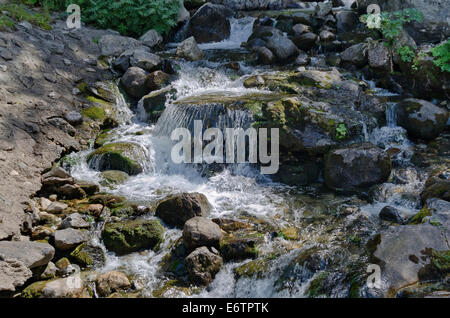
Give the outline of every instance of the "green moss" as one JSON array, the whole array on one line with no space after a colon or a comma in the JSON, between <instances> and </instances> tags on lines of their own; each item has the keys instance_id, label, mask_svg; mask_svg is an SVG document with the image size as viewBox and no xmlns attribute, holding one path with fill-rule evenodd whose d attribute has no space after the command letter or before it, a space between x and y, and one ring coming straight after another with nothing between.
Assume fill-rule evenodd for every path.
<instances>
[{"instance_id":1,"label":"green moss","mask_svg":"<svg viewBox=\"0 0 450 318\"><path fill-rule=\"evenodd\" d=\"M412 224L419 224L423 223L423 219L428 216L431 216L432 214L432 213L425 205L417 214L412 217L409 223Z\"/></svg>"},{"instance_id":2,"label":"green moss","mask_svg":"<svg viewBox=\"0 0 450 318\"><path fill-rule=\"evenodd\" d=\"M13 30L15 26L15 22L12 19L5 15L1 15L0 18L0 31L4 31Z\"/></svg>"},{"instance_id":3,"label":"green moss","mask_svg":"<svg viewBox=\"0 0 450 318\"><path fill-rule=\"evenodd\" d=\"M311 282L308 288L307 293L310 298L314 298L322 295L326 295L327 293L325 289L324 288L323 284L327 277L328 277L329 273L328 271L324 271L316 276Z\"/></svg>"},{"instance_id":4,"label":"green moss","mask_svg":"<svg viewBox=\"0 0 450 318\"><path fill-rule=\"evenodd\" d=\"M26 5L17 2L9 1L8 3L4 3L0 4L0 12L4 12L7 14L2 14L2 18L0 18L0 29L2 26L6 26L10 28L14 25L14 21L20 22L22 21L26 21L45 30L51 30L50 21L50 15L47 9L42 9L38 11L30 10Z\"/></svg>"},{"instance_id":5,"label":"green moss","mask_svg":"<svg viewBox=\"0 0 450 318\"><path fill-rule=\"evenodd\" d=\"M100 107L95 106L91 106L82 110L81 112L83 116L91 119L97 121L104 121L106 118L106 113L104 109Z\"/></svg>"},{"instance_id":6,"label":"green moss","mask_svg":"<svg viewBox=\"0 0 450 318\"><path fill-rule=\"evenodd\" d=\"M38 298L42 295L42 291L45 287L47 283L51 282L53 280L48 280L46 281L39 281L32 284L25 288L22 292L20 296L20 297L25 298Z\"/></svg>"},{"instance_id":7,"label":"green moss","mask_svg":"<svg viewBox=\"0 0 450 318\"><path fill-rule=\"evenodd\" d=\"M444 251L437 251L433 250L431 256L431 261L437 269L441 271L446 273L450 272L450 250Z\"/></svg>"},{"instance_id":8,"label":"green moss","mask_svg":"<svg viewBox=\"0 0 450 318\"><path fill-rule=\"evenodd\" d=\"M76 263L85 267L90 266L94 264L94 262L90 255L85 251L83 251L83 249L86 245L86 243L84 243L80 245L70 254L70 256Z\"/></svg>"},{"instance_id":9,"label":"green moss","mask_svg":"<svg viewBox=\"0 0 450 318\"><path fill-rule=\"evenodd\" d=\"M88 87L86 83L84 82L82 82L78 84L77 87L80 91L81 93L86 94L88 93Z\"/></svg>"},{"instance_id":10,"label":"green moss","mask_svg":"<svg viewBox=\"0 0 450 318\"><path fill-rule=\"evenodd\" d=\"M269 267L269 260L266 258L262 258L264 259L259 259L251 261L247 263L236 268L235 269L234 271L238 278L239 277L256 277L261 278L267 271Z\"/></svg>"}]
</instances>

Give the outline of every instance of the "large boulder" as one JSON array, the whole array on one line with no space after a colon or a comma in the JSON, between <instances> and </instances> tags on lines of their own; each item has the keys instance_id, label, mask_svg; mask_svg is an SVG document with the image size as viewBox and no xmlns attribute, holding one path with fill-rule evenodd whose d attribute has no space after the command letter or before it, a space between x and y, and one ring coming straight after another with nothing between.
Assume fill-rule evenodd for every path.
<instances>
[{"instance_id":1,"label":"large boulder","mask_svg":"<svg viewBox=\"0 0 450 318\"><path fill-rule=\"evenodd\" d=\"M138 47L142 45L138 40L128 37L117 35L105 35L100 38L98 43L100 47L102 55L109 56L118 56L126 50Z\"/></svg>"},{"instance_id":2,"label":"large boulder","mask_svg":"<svg viewBox=\"0 0 450 318\"><path fill-rule=\"evenodd\" d=\"M23 263L27 267L31 269L37 267L43 266L53 259L55 253L55 249L50 245L46 243L35 242L27 241L0 241L0 255L5 259L15 259Z\"/></svg>"},{"instance_id":3,"label":"large boulder","mask_svg":"<svg viewBox=\"0 0 450 318\"><path fill-rule=\"evenodd\" d=\"M356 66L357 67L362 67L367 64L368 60L367 48L367 44L365 43L361 43L351 46L341 53L341 60L343 64L351 64Z\"/></svg>"},{"instance_id":4,"label":"large boulder","mask_svg":"<svg viewBox=\"0 0 450 318\"><path fill-rule=\"evenodd\" d=\"M194 37L190 37L178 45L176 52L177 56L186 59L190 61L196 61L201 59L205 56L204 55L203 51L199 48L196 41Z\"/></svg>"},{"instance_id":5,"label":"large boulder","mask_svg":"<svg viewBox=\"0 0 450 318\"><path fill-rule=\"evenodd\" d=\"M292 40L298 48L302 50L307 51L316 46L316 42L318 38L318 37L315 33L311 32L306 32L304 33L295 35Z\"/></svg>"},{"instance_id":6,"label":"large boulder","mask_svg":"<svg viewBox=\"0 0 450 318\"><path fill-rule=\"evenodd\" d=\"M125 73L121 79L120 82L124 89L127 94L134 98L139 99L150 92L150 88L146 86L148 73L142 69L138 67L130 67Z\"/></svg>"},{"instance_id":7,"label":"large boulder","mask_svg":"<svg viewBox=\"0 0 450 318\"><path fill-rule=\"evenodd\" d=\"M387 181L391 171L391 161L389 155L379 148L369 143L363 144L356 144L348 147L332 150L325 156L324 169L324 177L326 185L331 189L335 190L352 191L367 188L373 185Z\"/></svg>"},{"instance_id":8,"label":"large boulder","mask_svg":"<svg viewBox=\"0 0 450 318\"><path fill-rule=\"evenodd\" d=\"M205 286L212 282L215 276L220 270L223 264L223 261L219 253L214 247L208 248L203 246L198 248L188 255L185 260L185 266L188 273L190 279L194 284L201 285Z\"/></svg>"},{"instance_id":9,"label":"large boulder","mask_svg":"<svg viewBox=\"0 0 450 318\"><path fill-rule=\"evenodd\" d=\"M15 259L3 259L0 254L0 294L4 292L15 292L16 288L22 286L28 279L32 277L32 272L22 262Z\"/></svg>"},{"instance_id":10,"label":"large boulder","mask_svg":"<svg viewBox=\"0 0 450 318\"><path fill-rule=\"evenodd\" d=\"M143 171L143 166L147 157L144 149L138 144L122 142L107 144L90 153L87 159L90 167L99 171L113 170L117 170L125 172L130 175L137 175Z\"/></svg>"},{"instance_id":11,"label":"large boulder","mask_svg":"<svg viewBox=\"0 0 450 318\"><path fill-rule=\"evenodd\" d=\"M171 226L183 227L186 221L197 216L208 216L211 210L211 206L205 195L198 193L183 193L170 196L159 203L154 214L163 220L167 224Z\"/></svg>"},{"instance_id":12,"label":"large boulder","mask_svg":"<svg viewBox=\"0 0 450 318\"><path fill-rule=\"evenodd\" d=\"M219 243L222 237L222 233L220 228L217 224L206 218L202 217L195 217L190 219L185 223L183 231L183 238L184 246L189 250L193 250L198 247L204 246L209 247L214 247L219 248Z\"/></svg>"},{"instance_id":13,"label":"large boulder","mask_svg":"<svg viewBox=\"0 0 450 318\"><path fill-rule=\"evenodd\" d=\"M341 32L348 32L353 30L358 26L359 20L357 13L356 13L352 11L342 11L336 14L337 26L337 30Z\"/></svg>"},{"instance_id":14,"label":"large boulder","mask_svg":"<svg viewBox=\"0 0 450 318\"><path fill-rule=\"evenodd\" d=\"M369 44L367 49L368 55L368 60L369 66L377 70L385 72L392 72L393 68L392 60L390 51L388 47L381 41L379 42L374 42Z\"/></svg>"},{"instance_id":15,"label":"large boulder","mask_svg":"<svg viewBox=\"0 0 450 318\"><path fill-rule=\"evenodd\" d=\"M55 245L58 250L70 250L87 241L88 239L88 231L69 228L65 229L56 231L54 235Z\"/></svg>"},{"instance_id":16,"label":"large boulder","mask_svg":"<svg viewBox=\"0 0 450 318\"><path fill-rule=\"evenodd\" d=\"M196 38L197 43L214 42L218 42L228 38L230 35L230 21L227 19L233 15L233 11L225 6L206 3L193 15L189 21L189 33Z\"/></svg>"},{"instance_id":17,"label":"large boulder","mask_svg":"<svg viewBox=\"0 0 450 318\"><path fill-rule=\"evenodd\" d=\"M164 229L158 220L133 220L131 221L123 221L115 223L107 223L102 233L103 241L107 249L114 252L119 255L123 255L135 252L141 249L157 249L162 241L163 237Z\"/></svg>"},{"instance_id":18,"label":"large boulder","mask_svg":"<svg viewBox=\"0 0 450 318\"><path fill-rule=\"evenodd\" d=\"M449 115L447 111L438 107L431 103L424 100L414 99L406 99L399 103L396 109L398 124L407 130L409 135L416 138L431 140L439 136L440 133L445 129Z\"/></svg>"}]
</instances>

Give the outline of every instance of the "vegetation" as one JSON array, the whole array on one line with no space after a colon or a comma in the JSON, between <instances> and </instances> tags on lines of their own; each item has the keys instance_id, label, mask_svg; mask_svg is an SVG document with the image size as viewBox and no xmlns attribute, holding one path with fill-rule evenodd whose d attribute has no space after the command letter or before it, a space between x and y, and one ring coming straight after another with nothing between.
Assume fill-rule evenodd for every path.
<instances>
[{"instance_id":1,"label":"vegetation","mask_svg":"<svg viewBox=\"0 0 450 318\"><path fill-rule=\"evenodd\" d=\"M340 123L336 128L336 136L338 140L341 140L345 138L347 134L347 129L344 123Z\"/></svg>"},{"instance_id":2,"label":"vegetation","mask_svg":"<svg viewBox=\"0 0 450 318\"><path fill-rule=\"evenodd\" d=\"M450 39L447 40L447 41L440 45L432 49L431 52L434 58L435 58L434 63L437 66L443 71L450 72Z\"/></svg>"},{"instance_id":3,"label":"vegetation","mask_svg":"<svg viewBox=\"0 0 450 318\"><path fill-rule=\"evenodd\" d=\"M403 62L410 63L412 63L414 60L416 56L415 49L413 49L409 46L402 46L397 49L397 53L399 54L400 58Z\"/></svg>"},{"instance_id":4,"label":"vegetation","mask_svg":"<svg viewBox=\"0 0 450 318\"><path fill-rule=\"evenodd\" d=\"M13 29L16 22L26 21L34 25L46 30L51 30L50 21L50 16L48 8L44 6L38 11L30 10L26 5L26 1L17 1L10 1L7 3L0 4L0 11L3 13L0 17L0 30Z\"/></svg>"},{"instance_id":5,"label":"vegetation","mask_svg":"<svg viewBox=\"0 0 450 318\"><path fill-rule=\"evenodd\" d=\"M112 0L108 1L100 0L23 0L30 5L37 5L50 10L54 10L65 11L68 5L72 3L80 5L81 11L81 17L84 22L91 24L104 29L113 29L119 31L122 35L139 36L150 29L154 29L161 34L169 32L172 27L177 24L178 11L180 7L180 1L154 0Z\"/></svg>"}]
</instances>

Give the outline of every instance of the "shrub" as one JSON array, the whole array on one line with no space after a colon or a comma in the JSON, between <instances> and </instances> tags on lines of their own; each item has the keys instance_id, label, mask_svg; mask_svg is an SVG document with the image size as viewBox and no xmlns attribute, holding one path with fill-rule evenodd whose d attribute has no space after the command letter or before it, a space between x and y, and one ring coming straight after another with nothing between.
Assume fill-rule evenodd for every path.
<instances>
[{"instance_id":1,"label":"shrub","mask_svg":"<svg viewBox=\"0 0 450 318\"><path fill-rule=\"evenodd\" d=\"M414 60L416 56L415 50L411 49L411 47L407 46L402 46L397 49L397 53L399 54L400 58L403 62L410 63L412 63Z\"/></svg>"},{"instance_id":2,"label":"shrub","mask_svg":"<svg viewBox=\"0 0 450 318\"><path fill-rule=\"evenodd\" d=\"M434 58L434 64L439 67L443 71L450 72L450 39L448 40L442 44L432 49L431 52Z\"/></svg>"}]
</instances>

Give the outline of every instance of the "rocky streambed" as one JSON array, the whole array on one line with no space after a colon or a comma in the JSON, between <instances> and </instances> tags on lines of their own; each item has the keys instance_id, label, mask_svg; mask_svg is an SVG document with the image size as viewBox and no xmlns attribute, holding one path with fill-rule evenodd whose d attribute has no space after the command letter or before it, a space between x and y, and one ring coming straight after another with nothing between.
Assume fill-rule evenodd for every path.
<instances>
[{"instance_id":1,"label":"rocky streambed","mask_svg":"<svg viewBox=\"0 0 450 318\"><path fill-rule=\"evenodd\" d=\"M357 13L346 9L332 10L331 3L320 3L316 10L235 15L228 7L207 4L194 11L191 18L167 44L153 31L136 40L108 32L98 34L95 65L106 73L101 78L85 76L67 84L79 110L59 117L57 129L69 131L83 145L57 153L62 157L44 170L27 206L19 234L6 236L0 242L0 293L18 297L396 297L449 296L449 146L446 74L439 74L440 82L424 81L413 87L403 64L404 73L392 72L394 56L384 45L366 34L358 41ZM204 127L280 128L280 169L276 175L262 175L257 164L173 164L171 132L180 126L193 130L194 120L201 120ZM367 282L373 265L381 266L380 279L374 287ZM207 31L201 25L201 21L215 21ZM414 74L431 78L433 73Z\"/></svg>"}]
</instances>

